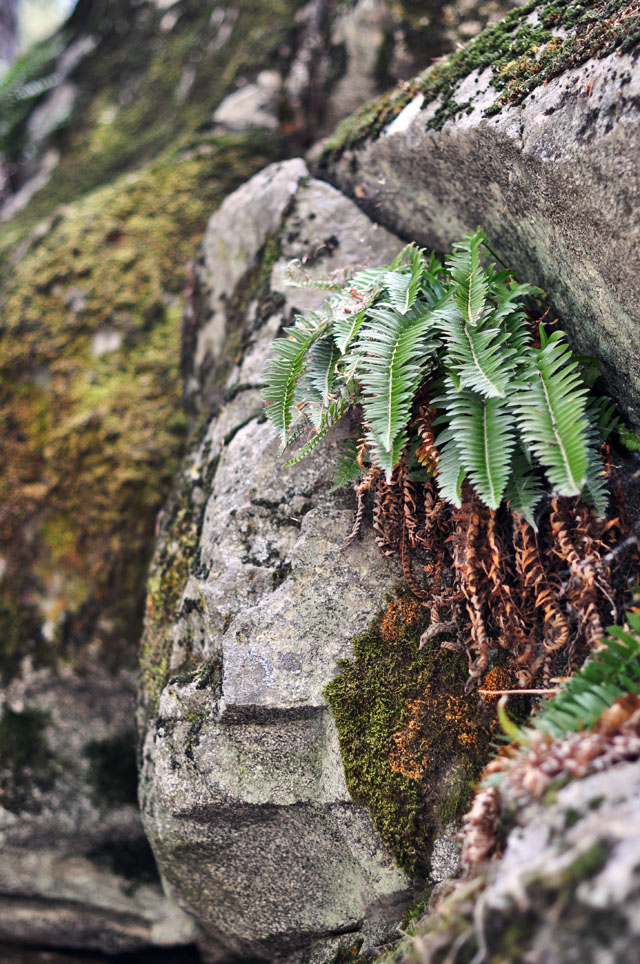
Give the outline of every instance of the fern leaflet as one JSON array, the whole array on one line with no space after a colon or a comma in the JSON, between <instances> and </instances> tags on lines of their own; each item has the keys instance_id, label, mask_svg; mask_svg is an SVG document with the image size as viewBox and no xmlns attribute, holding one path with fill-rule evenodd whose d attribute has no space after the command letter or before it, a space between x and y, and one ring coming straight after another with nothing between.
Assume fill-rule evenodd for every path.
<instances>
[{"instance_id":1,"label":"fern leaflet","mask_svg":"<svg viewBox=\"0 0 640 964\"><path fill-rule=\"evenodd\" d=\"M582 383L577 364L565 342L563 332L556 331L547 339L541 325L541 349L531 349L530 361L526 375L529 385L517 394L515 405L522 438L544 467L548 478L557 493L566 496L579 495L585 481L587 470L587 421L585 417L585 397L587 390Z\"/></svg>"}]
</instances>

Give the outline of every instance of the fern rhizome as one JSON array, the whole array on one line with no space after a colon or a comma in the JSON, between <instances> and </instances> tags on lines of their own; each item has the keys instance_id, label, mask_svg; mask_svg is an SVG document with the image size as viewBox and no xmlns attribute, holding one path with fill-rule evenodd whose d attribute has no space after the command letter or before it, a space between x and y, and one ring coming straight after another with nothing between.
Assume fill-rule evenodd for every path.
<instances>
[{"instance_id":1,"label":"fern rhizome","mask_svg":"<svg viewBox=\"0 0 640 964\"><path fill-rule=\"evenodd\" d=\"M487 672L492 651L502 647L511 652L520 686L573 672L603 635L603 624L618 621L628 599L628 573L638 556L633 544L627 553L611 552L628 531L625 503L610 457L607 438L617 425L612 404L589 393L598 369L594 359L573 355L563 332L532 323L524 302L542 298L541 291L488 264L486 239L480 229L453 247L453 253L443 261L409 244L390 266L362 269L345 282L318 286L333 289L321 309L298 317L273 344L273 356L266 368L264 396L268 415L286 447L306 433L308 437L287 465L308 456L347 412L356 429L340 455L336 487L352 482L357 498L356 519L348 543L357 538L370 499L378 546L388 556L398 555L408 587L431 608L431 623L425 637L454 633L443 645L467 651L471 684Z\"/></svg>"}]
</instances>

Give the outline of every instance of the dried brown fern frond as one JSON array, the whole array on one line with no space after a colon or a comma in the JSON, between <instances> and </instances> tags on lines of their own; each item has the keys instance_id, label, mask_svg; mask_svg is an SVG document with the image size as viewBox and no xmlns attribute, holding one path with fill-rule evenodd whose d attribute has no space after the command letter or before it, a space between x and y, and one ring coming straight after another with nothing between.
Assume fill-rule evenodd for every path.
<instances>
[{"instance_id":1,"label":"dried brown fern frond","mask_svg":"<svg viewBox=\"0 0 640 964\"><path fill-rule=\"evenodd\" d=\"M467 484L463 486L460 509L440 497L433 477L419 483L409 470L408 459L404 455L388 480L382 472L368 472L355 486L359 507L350 541L356 537L363 520L366 492L373 493L373 525L379 549L388 557L398 556L407 586L430 610L430 625L423 635L423 643L442 633L457 635L441 645L467 652L471 685L488 670L494 651L503 648L513 656L519 686L527 688L573 672L597 645L606 623L617 621L629 599L629 573L638 569L638 555L633 546L623 554L614 549L629 531L625 500L610 462L605 464L616 492L615 511L600 519L578 498L547 497L538 512L538 528L504 506L494 511L482 503ZM431 452L431 408L422 404L418 422L425 453Z\"/></svg>"}]
</instances>

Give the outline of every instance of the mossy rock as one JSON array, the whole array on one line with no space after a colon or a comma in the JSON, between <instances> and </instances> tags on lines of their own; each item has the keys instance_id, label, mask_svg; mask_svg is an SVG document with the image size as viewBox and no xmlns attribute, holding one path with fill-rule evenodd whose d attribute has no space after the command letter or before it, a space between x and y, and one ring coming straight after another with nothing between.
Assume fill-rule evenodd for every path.
<instances>
[{"instance_id":1,"label":"mossy rock","mask_svg":"<svg viewBox=\"0 0 640 964\"><path fill-rule=\"evenodd\" d=\"M369 137L374 137L395 119L411 100L420 94L424 99L424 106L437 102L437 108L430 117L429 127L439 131L447 121L462 115L471 109L471 101L459 102L455 96L456 88L473 73L491 72L490 85L495 91L495 99L484 108L484 116L496 115L507 105L519 104L538 87L593 58L602 58L616 51L631 51L640 41L640 14L628 0L601 0L587 4L569 0L529 0L507 14L499 23L489 27L463 47L344 121L324 145L323 157L325 164Z\"/></svg>"},{"instance_id":2,"label":"mossy rock","mask_svg":"<svg viewBox=\"0 0 640 964\"><path fill-rule=\"evenodd\" d=\"M132 653L139 634L144 582L157 511L165 499L182 450L185 429L180 364L182 293L190 263L210 212L226 194L264 164L278 148L272 138L251 134L205 139L188 151L170 151L149 167L121 178L57 213L10 253L11 275L5 279L0 364L2 470L0 476L1 531L4 546L3 611L18 605L33 628L31 650L40 652L37 620L48 642L71 657L90 639L99 639L107 659L118 663L126 650ZM10 645L16 660L27 652L26 646Z\"/></svg>"},{"instance_id":3,"label":"mossy rock","mask_svg":"<svg viewBox=\"0 0 640 964\"><path fill-rule=\"evenodd\" d=\"M68 80L78 88L68 117L47 137L46 146L57 150L61 156L50 182L39 190L20 217L22 224L35 224L58 204L68 203L128 171L137 170L171 147L192 140L196 131L209 126L214 110L235 85L253 79L263 67L286 66L284 51L294 49L296 12L302 5L301 0L276 0L266 6L257 0L245 0L241 3L221 2L212 8L195 0L185 0L169 12L152 3L136 4L128 0L80 0L72 16L52 40L28 53L0 86L0 104L8 102L0 130L0 149L9 161L18 165L18 178L23 164L27 177L33 150L26 127L32 110L43 102L60 66L56 55L91 36L96 47L71 70Z\"/></svg>"},{"instance_id":4,"label":"mossy rock","mask_svg":"<svg viewBox=\"0 0 640 964\"><path fill-rule=\"evenodd\" d=\"M402 594L392 598L369 632L354 641L354 659L340 663L341 673L326 687L326 696L337 725L348 788L354 800L369 807L376 830L395 855L401 867L418 878L429 874L429 855L435 834L456 823L468 807L475 779L491 754L491 743L496 734L495 706L464 693L469 674L465 655L441 647L438 638L421 647L420 638L428 623L428 613L414 597Z\"/></svg>"}]
</instances>

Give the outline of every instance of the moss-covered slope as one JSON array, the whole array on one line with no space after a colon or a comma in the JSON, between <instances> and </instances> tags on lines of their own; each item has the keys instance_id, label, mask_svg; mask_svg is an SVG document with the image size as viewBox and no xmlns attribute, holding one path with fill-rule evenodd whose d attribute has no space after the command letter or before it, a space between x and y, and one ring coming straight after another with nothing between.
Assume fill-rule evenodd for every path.
<instances>
[{"instance_id":1,"label":"moss-covered slope","mask_svg":"<svg viewBox=\"0 0 640 964\"><path fill-rule=\"evenodd\" d=\"M28 607L36 602L40 619L33 619L31 648L37 646L39 621L47 639L68 651L95 634L111 653L137 638L139 609L155 516L165 496L181 450L184 430L179 364L181 307L188 262L194 253L210 210L231 190L267 161L274 145L255 135L208 140L188 152L173 152L135 174L127 175L59 212L14 252L12 270L4 291L0 367L1 419L0 528L4 552L3 609L28 624ZM14 632L16 653L30 648Z\"/></svg>"}]
</instances>

